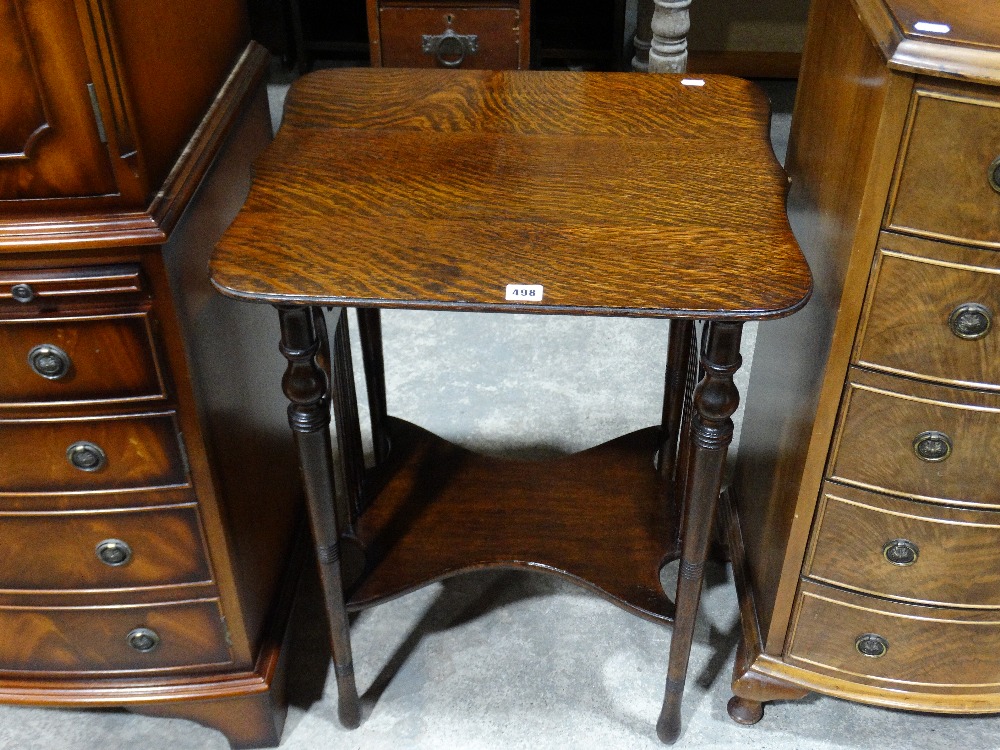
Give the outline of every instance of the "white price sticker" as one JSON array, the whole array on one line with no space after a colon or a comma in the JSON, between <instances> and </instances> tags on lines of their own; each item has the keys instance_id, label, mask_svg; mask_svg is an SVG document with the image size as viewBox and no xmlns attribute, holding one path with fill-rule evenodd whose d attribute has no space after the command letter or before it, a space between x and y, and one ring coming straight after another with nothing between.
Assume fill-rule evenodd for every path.
<instances>
[{"instance_id":1,"label":"white price sticker","mask_svg":"<svg viewBox=\"0 0 1000 750\"><path fill-rule=\"evenodd\" d=\"M505 301L539 302L542 301L544 289L543 285L509 284L506 287Z\"/></svg>"}]
</instances>

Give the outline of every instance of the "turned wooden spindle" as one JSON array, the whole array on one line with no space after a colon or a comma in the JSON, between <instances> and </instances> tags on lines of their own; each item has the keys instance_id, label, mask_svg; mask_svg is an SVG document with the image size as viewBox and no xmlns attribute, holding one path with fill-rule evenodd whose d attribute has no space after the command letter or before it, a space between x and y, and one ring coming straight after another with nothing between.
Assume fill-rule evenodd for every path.
<instances>
[{"instance_id":1,"label":"turned wooden spindle","mask_svg":"<svg viewBox=\"0 0 1000 750\"><path fill-rule=\"evenodd\" d=\"M357 311L371 423L374 452L376 465L380 465L388 457L389 447L387 428L387 406L384 359L381 328L381 311L376 308L359 308Z\"/></svg>"},{"instance_id":2,"label":"turned wooden spindle","mask_svg":"<svg viewBox=\"0 0 1000 750\"><path fill-rule=\"evenodd\" d=\"M648 73L681 73L687 69L687 35L690 29L689 8L692 0L653 0L653 10L651 24L651 43L648 55Z\"/></svg>"},{"instance_id":3,"label":"turned wooden spindle","mask_svg":"<svg viewBox=\"0 0 1000 750\"><path fill-rule=\"evenodd\" d=\"M631 64L633 72L648 73L649 53L652 37L653 0L639 0L637 10L637 23L635 33L633 38L634 54Z\"/></svg>"},{"instance_id":4,"label":"turned wooden spindle","mask_svg":"<svg viewBox=\"0 0 1000 750\"><path fill-rule=\"evenodd\" d=\"M661 438L658 456L658 467L662 478L667 481L674 480L678 454L678 442L686 392L685 384L688 379L693 322L688 320L673 320L670 324L667 366L666 366L663 410L661 422Z\"/></svg>"}]
</instances>

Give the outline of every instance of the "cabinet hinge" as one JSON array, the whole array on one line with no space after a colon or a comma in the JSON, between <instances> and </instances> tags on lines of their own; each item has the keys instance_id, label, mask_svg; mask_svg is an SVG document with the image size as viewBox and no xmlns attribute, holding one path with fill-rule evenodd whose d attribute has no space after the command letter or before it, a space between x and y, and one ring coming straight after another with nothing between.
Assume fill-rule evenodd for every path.
<instances>
[{"instance_id":1,"label":"cabinet hinge","mask_svg":"<svg viewBox=\"0 0 1000 750\"><path fill-rule=\"evenodd\" d=\"M95 85L92 83L86 83L94 114L100 142L106 145L108 144L107 135L97 96Z\"/></svg>"}]
</instances>

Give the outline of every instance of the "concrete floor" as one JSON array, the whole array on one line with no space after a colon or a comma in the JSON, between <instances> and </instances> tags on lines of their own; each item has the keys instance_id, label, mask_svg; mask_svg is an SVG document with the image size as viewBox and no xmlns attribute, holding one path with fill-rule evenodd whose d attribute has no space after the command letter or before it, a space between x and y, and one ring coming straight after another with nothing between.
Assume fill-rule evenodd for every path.
<instances>
[{"instance_id":1,"label":"concrete floor","mask_svg":"<svg viewBox=\"0 0 1000 750\"><path fill-rule=\"evenodd\" d=\"M291 750L342 749L548 750L552 749L653 750L660 747L653 732L661 698L671 630L640 619L555 577L515 572L489 572L451 579L358 615L352 628L358 684L364 700L364 723L352 733L338 727L334 682L329 670L325 628L313 575L308 576L294 631L289 672L290 711L281 747ZM455 441L486 452L547 455L577 450L658 420L666 330L662 322L408 312L388 312L384 321L390 411ZM750 729L730 722L725 709L738 631L735 595L727 569L711 569L693 649L679 748L758 748L762 750L905 747L909 750L1000 747L1000 718L931 716L873 708L820 696L768 706L763 721ZM118 711L85 711L0 707L0 749L88 750L95 747L219 750L229 747L221 734L187 721L142 717ZM786 89L776 91L775 142L779 152L787 134L790 106Z\"/></svg>"}]
</instances>

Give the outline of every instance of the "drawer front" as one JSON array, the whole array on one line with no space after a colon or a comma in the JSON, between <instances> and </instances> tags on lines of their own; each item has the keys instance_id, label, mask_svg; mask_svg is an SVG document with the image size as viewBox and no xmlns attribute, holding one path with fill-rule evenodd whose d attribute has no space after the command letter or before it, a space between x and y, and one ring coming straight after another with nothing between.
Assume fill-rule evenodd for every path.
<instances>
[{"instance_id":1,"label":"drawer front","mask_svg":"<svg viewBox=\"0 0 1000 750\"><path fill-rule=\"evenodd\" d=\"M196 601L131 607L0 608L0 632L18 635L0 639L0 670L42 672L142 671L213 666L232 662L221 613L217 600Z\"/></svg>"},{"instance_id":2,"label":"drawer front","mask_svg":"<svg viewBox=\"0 0 1000 750\"><path fill-rule=\"evenodd\" d=\"M189 481L174 412L160 414L55 420L43 419L0 420L0 445L4 455L0 465L0 493L62 493L110 491L186 485Z\"/></svg>"},{"instance_id":3,"label":"drawer front","mask_svg":"<svg viewBox=\"0 0 1000 750\"><path fill-rule=\"evenodd\" d=\"M0 556L0 587L6 590L104 590L210 582L211 575L196 507L187 507L80 513L0 514L0 524L4 530L4 555Z\"/></svg>"},{"instance_id":4,"label":"drawer front","mask_svg":"<svg viewBox=\"0 0 1000 750\"><path fill-rule=\"evenodd\" d=\"M935 608L890 602L804 582L800 590L792 625L791 638L786 658L791 663L813 670L817 667L836 673L841 678L889 687L896 681L909 691L924 686L935 688L964 685L987 686L1000 684L1000 660L991 657L1000 650L1000 612Z\"/></svg>"},{"instance_id":5,"label":"drawer front","mask_svg":"<svg viewBox=\"0 0 1000 750\"><path fill-rule=\"evenodd\" d=\"M8 321L0 322L0 372L5 373L0 383L0 406L84 402L99 402L165 398L165 390L155 356L148 315L143 312L129 315Z\"/></svg>"},{"instance_id":6,"label":"drawer front","mask_svg":"<svg viewBox=\"0 0 1000 750\"><path fill-rule=\"evenodd\" d=\"M476 69L517 69L519 60L520 14L516 8L477 7L420 6L416 7L382 7L379 14L383 65L390 67L456 67Z\"/></svg>"},{"instance_id":7,"label":"drawer front","mask_svg":"<svg viewBox=\"0 0 1000 750\"><path fill-rule=\"evenodd\" d=\"M1000 262L993 253L953 248L940 243L883 235L873 278L873 291L867 301L856 352L856 362L863 366L967 387L1000 388L1000 320L995 319L1000 309L1000 267L975 264L982 261Z\"/></svg>"},{"instance_id":8,"label":"drawer front","mask_svg":"<svg viewBox=\"0 0 1000 750\"><path fill-rule=\"evenodd\" d=\"M996 565L996 552L1000 545L1000 512L958 509L906 500L827 483L824 488L802 574L822 581L872 594L930 604L987 607L1000 607L1000 565Z\"/></svg>"},{"instance_id":9,"label":"drawer front","mask_svg":"<svg viewBox=\"0 0 1000 750\"><path fill-rule=\"evenodd\" d=\"M1000 454L1000 395L967 391L852 370L831 457L829 478L889 494L902 494L925 500L958 504L981 504L1000 507L1000 486L992 472L996 456Z\"/></svg>"},{"instance_id":10,"label":"drawer front","mask_svg":"<svg viewBox=\"0 0 1000 750\"><path fill-rule=\"evenodd\" d=\"M18 269L0 268L0 314L32 315L56 309L85 304L119 304L149 297L139 266L134 264L38 269Z\"/></svg>"},{"instance_id":11,"label":"drawer front","mask_svg":"<svg viewBox=\"0 0 1000 750\"><path fill-rule=\"evenodd\" d=\"M927 86L916 89L907 130L894 183L888 218L888 228L951 240L976 242L995 247L1000 246L1000 165L1000 97L984 88Z\"/></svg>"}]
</instances>

